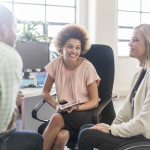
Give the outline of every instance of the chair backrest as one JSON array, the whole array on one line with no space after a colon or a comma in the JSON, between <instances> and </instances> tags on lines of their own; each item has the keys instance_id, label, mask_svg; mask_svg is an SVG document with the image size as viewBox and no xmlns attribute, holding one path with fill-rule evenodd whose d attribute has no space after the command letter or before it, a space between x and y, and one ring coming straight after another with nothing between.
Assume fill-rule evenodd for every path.
<instances>
[{"instance_id":1,"label":"chair backrest","mask_svg":"<svg viewBox=\"0 0 150 150\"><path fill-rule=\"evenodd\" d=\"M93 44L90 49L86 54L81 57L83 57L90 61L94 66L97 72L101 79L100 84L98 88L99 96L102 100L106 97L112 94L113 85L114 81L114 57L113 52L111 47L105 45Z\"/></svg>"},{"instance_id":2,"label":"chair backrest","mask_svg":"<svg viewBox=\"0 0 150 150\"><path fill-rule=\"evenodd\" d=\"M81 57L83 57L90 61L94 66L97 72L101 79L100 84L98 88L98 90L99 96L101 100L100 103L102 103L105 99L107 97L112 95L112 92L114 80L114 73L115 69L114 64L114 57L112 48L106 45L93 44L90 49L86 54ZM100 122L102 122L111 125L111 124L116 116L116 114L114 108L112 100L103 110L101 113L102 118L101 118Z\"/></svg>"}]
</instances>

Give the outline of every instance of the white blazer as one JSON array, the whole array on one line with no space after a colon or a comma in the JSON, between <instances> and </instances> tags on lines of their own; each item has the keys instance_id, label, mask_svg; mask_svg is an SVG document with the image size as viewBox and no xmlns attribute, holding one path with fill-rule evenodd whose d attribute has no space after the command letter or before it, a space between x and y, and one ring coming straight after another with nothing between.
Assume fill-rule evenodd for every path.
<instances>
[{"instance_id":1,"label":"white blazer","mask_svg":"<svg viewBox=\"0 0 150 150\"><path fill-rule=\"evenodd\" d=\"M138 89L134 99L134 109L132 109L130 101L131 94L133 89L137 82L143 70L142 68L140 71L136 73L134 77L132 82L131 89L126 99L123 107L119 112L117 116L114 120L111 126L111 131L112 135L126 138L142 134L145 138L150 139L150 69L148 70L147 71Z\"/></svg>"}]
</instances>

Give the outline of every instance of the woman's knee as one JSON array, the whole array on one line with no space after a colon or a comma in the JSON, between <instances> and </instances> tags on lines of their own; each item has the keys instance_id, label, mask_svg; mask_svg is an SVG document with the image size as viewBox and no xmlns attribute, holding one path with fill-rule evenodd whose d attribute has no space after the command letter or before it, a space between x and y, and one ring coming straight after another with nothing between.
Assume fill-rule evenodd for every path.
<instances>
[{"instance_id":1,"label":"woman's knee","mask_svg":"<svg viewBox=\"0 0 150 150\"><path fill-rule=\"evenodd\" d=\"M62 129L58 134L55 140L54 145L58 145L56 146L61 145L65 145L69 139L70 135L68 130L66 130Z\"/></svg>"},{"instance_id":2,"label":"woman's knee","mask_svg":"<svg viewBox=\"0 0 150 150\"><path fill-rule=\"evenodd\" d=\"M49 123L50 125L56 127L56 126L60 126L64 127L64 121L62 116L60 115L62 114L57 113L53 115Z\"/></svg>"}]
</instances>

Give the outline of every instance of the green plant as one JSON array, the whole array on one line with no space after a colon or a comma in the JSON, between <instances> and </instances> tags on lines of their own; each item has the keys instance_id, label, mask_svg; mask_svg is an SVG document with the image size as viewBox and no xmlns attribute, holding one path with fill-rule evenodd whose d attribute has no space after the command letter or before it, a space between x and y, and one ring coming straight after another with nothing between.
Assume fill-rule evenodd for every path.
<instances>
[{"instance_id":1,"label":"green plant","mask_svg":"<svg viewBox=\"0 0 150 150\"><path fill-rule=\"evenodd\" d=\"M50 51L50 61L51 61L55 58L60 56L54 51Z\"/></svg>"},{"instance_id":2,"label":"green plant","mask_svg":"<svg viewBox=\"0 0 150 150\"><path fill-rule=\"evenodd\" d=\"M21 28L16 32L20 35L18 35L18 39L16 40L23 41L30 41L41 42L45 41L49 42L50 41L48 36L44 34L42 34L36 31L37 27L37 26L42 25L44 25L47 29L49 24L45 22L40 21L38 22L31 23L31 22L24 21L20 22L23 24L23 28ZM20 32L21 30L21 34Z\"/></svg>"}]
</instances>

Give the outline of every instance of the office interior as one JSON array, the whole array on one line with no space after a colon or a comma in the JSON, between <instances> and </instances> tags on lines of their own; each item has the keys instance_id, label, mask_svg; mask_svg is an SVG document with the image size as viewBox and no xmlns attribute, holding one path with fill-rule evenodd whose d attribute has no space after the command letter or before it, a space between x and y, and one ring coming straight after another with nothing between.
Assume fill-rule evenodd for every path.
<instances>
[{"instance_id":1,"label":"office interior","mask_svg":"<svg viewBox=\"0 0 150 150\"><path fill-rule=\"evenodd\" d=\"M115 62L115 77L113 91L114 94L117 94L117 98L114 102L115 109L117 113L122 106L125 99L129 91L132 78L139 68L137 60L128 56L129 49L128 44L130 40L132 32L133 27L141 23L149 23L150 17L150 10L147 9L150 3L150 0L68 0L69 1L73 1L74 5L70 4L70 6L64 6L63 1L67 4L67 0L36 0L37 1L31 0L0 0L0 3L11 9L15 13L16 17L19 16L18 20L23 20L20 15L23 13L27 13L25 9L21 10L21 8L25 8L28 4L30 10L36 6L40 8L40 6L47 9L46 14L42 16L42 13L39 13L39 16L34 13L31 16L35 15L35 20L25 20L23 21L44 21L48 20L51 25L64 25L70 23L76 23L85 27L89 34L91 44L100 44L109 45L113 50ZM62 13L61 10L56 12L52 13L48 10L52 7L57 7L58 4L58 7L63 8L73 9L74 13L73 11L71 18L68 23L66 18L65 23L64 24L62 17L60 21L56 19ZM33 94L30 90L24 89L25 94L27 94L25 99L29 99L29 91L31 92L30 95L34 97L38 96L42 99L39 93L40 93L42 89L37 89L35 88ZM20 120L16 120L18 125L21 131L20 123L22 123L22 119L20 116ZM45 33L52 39L50 31L45 32L43 28L43 33ZM53 22L49 19L53 15ZM30 18L32 17L26 16L23 18ZM18 23L18 27L21 27L20 23ZM23 113L27 113L25 109ZM39 17L43 20L38 20ZM32 107L36 102L31 105ZM19 10L19 4L21 7ZM19 12L24 11L26 12ZM52 34L55 35L55 33Z\"/></svg>"}]
</instances>

